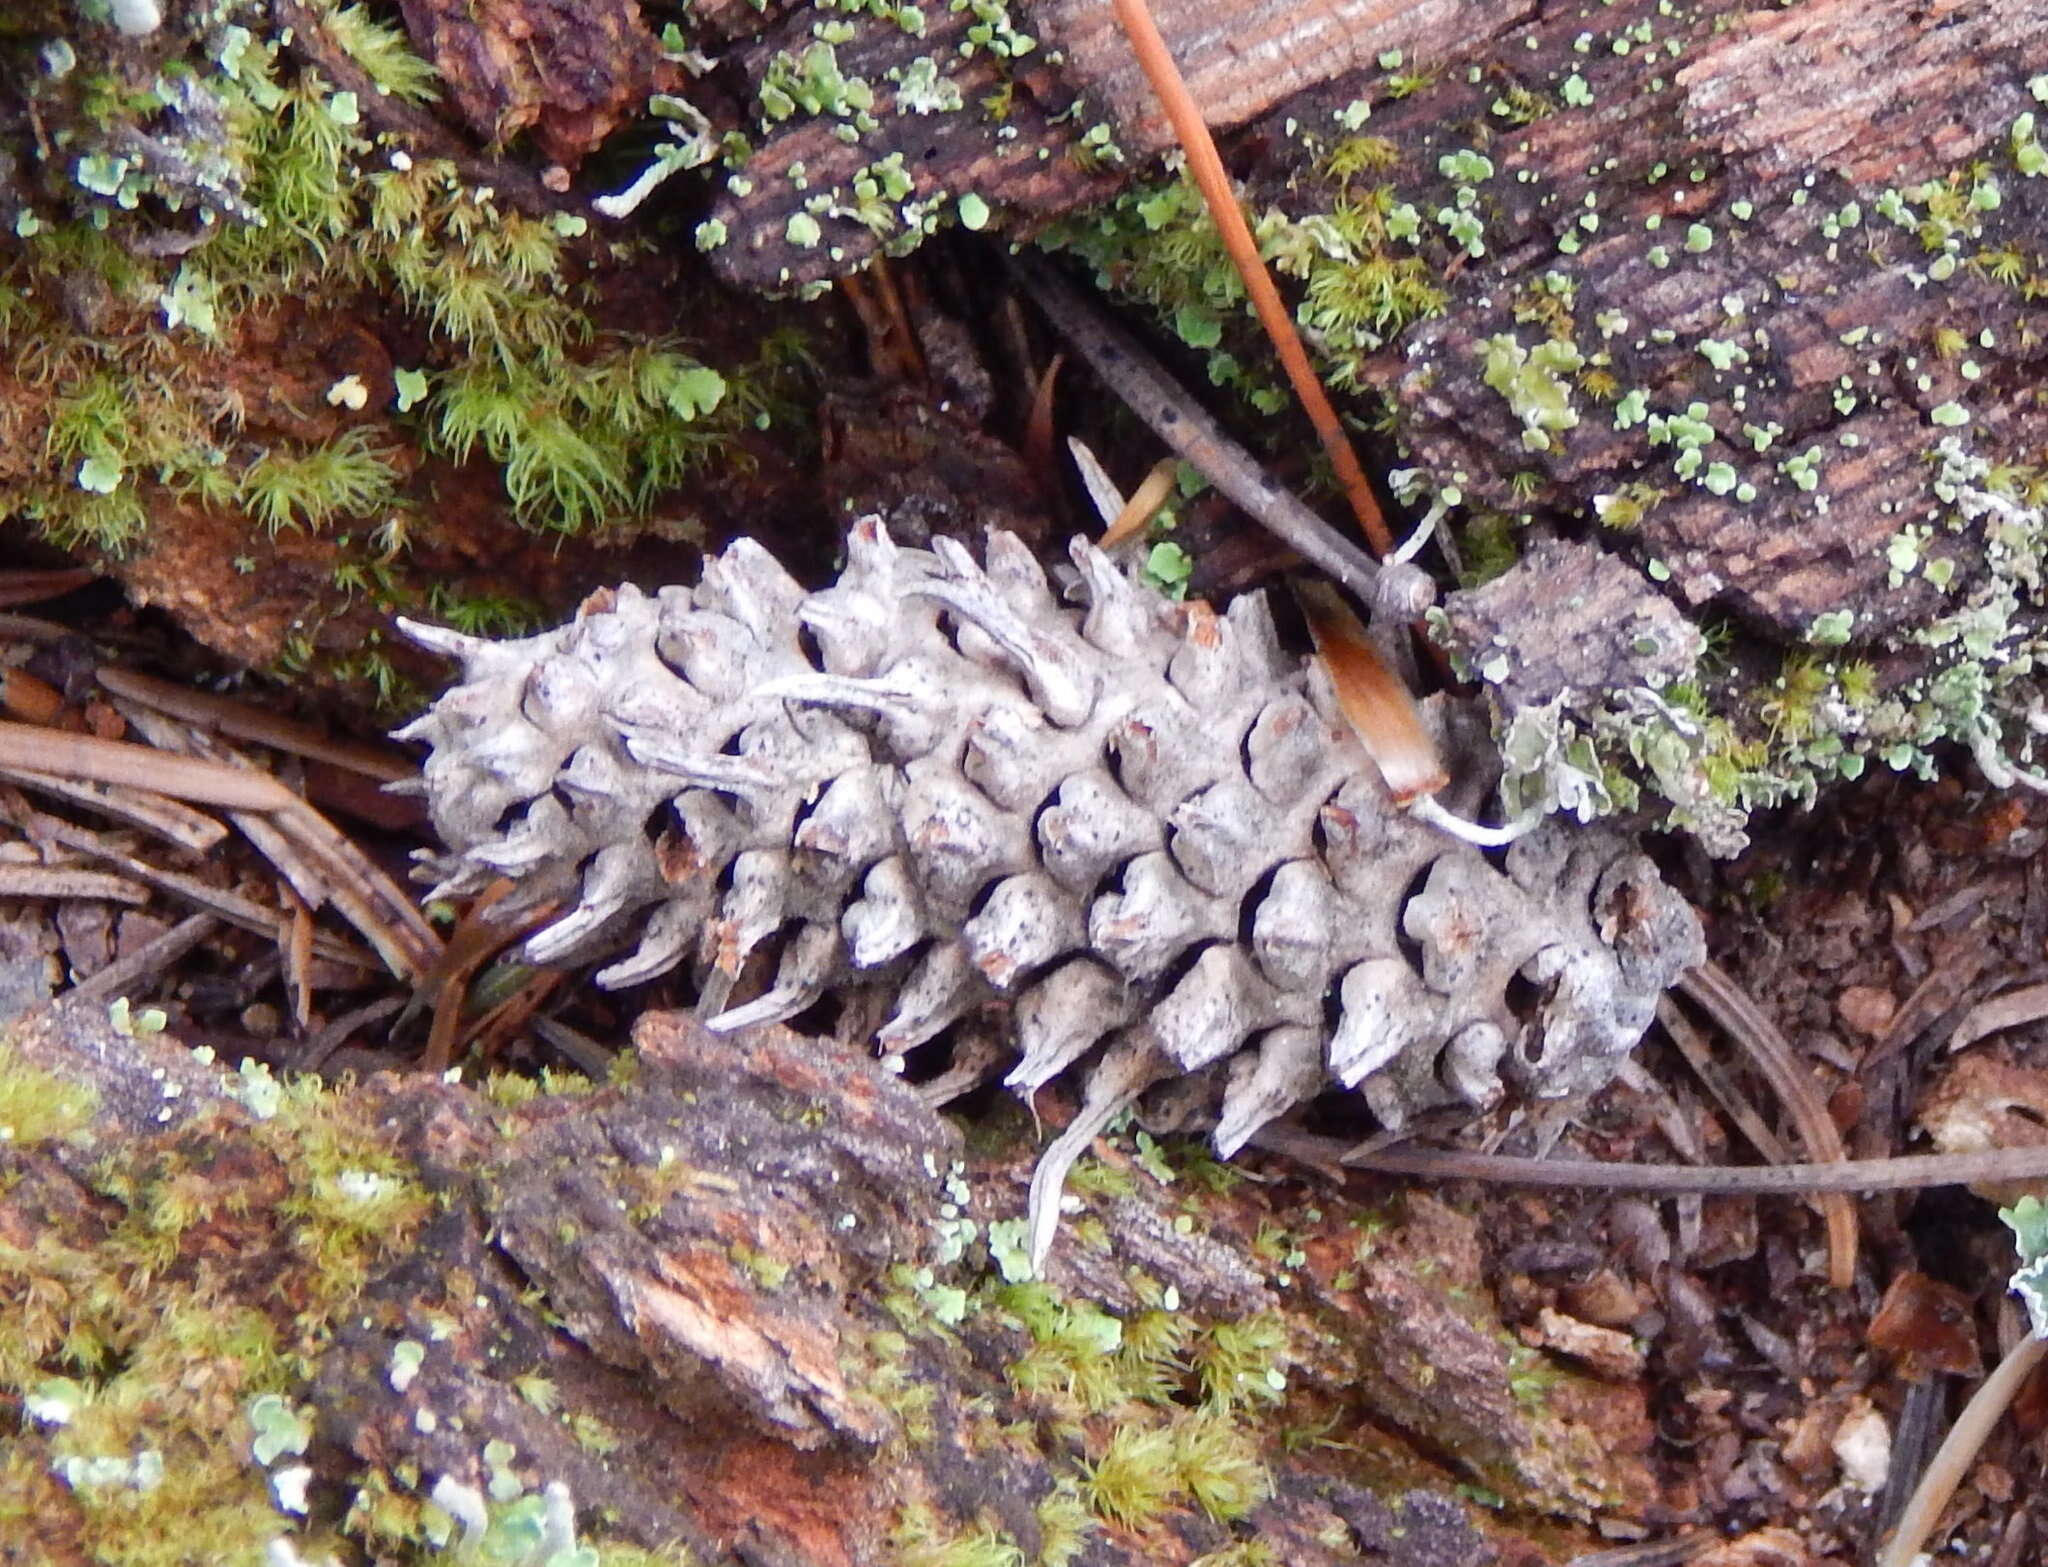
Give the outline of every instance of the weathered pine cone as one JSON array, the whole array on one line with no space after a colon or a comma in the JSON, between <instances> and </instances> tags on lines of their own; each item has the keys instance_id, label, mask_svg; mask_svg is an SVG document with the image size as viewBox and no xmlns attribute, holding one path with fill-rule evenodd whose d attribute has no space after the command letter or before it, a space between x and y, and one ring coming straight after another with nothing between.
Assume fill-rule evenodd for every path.
<instances>
[{"instance_id":1,"label":"weathered pine cone","mask_svg":"<svg viewBox=\"0 0 2048 1567\"><path fill-rule=\"evenodd\" d=\"M951 539L930 552L900 549L874 521L856 526L839 582L809 594L747 540L707 563L700 586L597 594L567 627L495 644L416 624L407 633L462 662L465 679L402 735L431 743L424 784L447 853L432 859L445 893L472 892L510 876L526 898L574 905L526 943L531 961L559 965L629 951L596 975L604 987L642 982L693 958L717 1029L787 1018L838 984L886 986L895 1003L876 1043L900 1056L994 997L1010 1001L1017 1057L1005 1081L1025 1095L1091 1058L1090 1107L1121 1104L1148 1085L1202 1074L1215 1083L1216 1145L1229 1156L1262 1124L1335 1083L1355 1089L1389 1129L1433 1107L1577 1094L1605 1083L1645 1030L1660 991L1702 952L1695 916L1622 837L1548 823L1493 859L1396 808L1341 716L1322 666L1284 654L1262 597L1240 597L1225 614L1157 598L1085 541L1072 547L1084 608L1063 608L1022 543L992 535L985 570ZM773 977L757 995L728 1006L736 977L773 960Z\"/></svg>"}]
</instances>

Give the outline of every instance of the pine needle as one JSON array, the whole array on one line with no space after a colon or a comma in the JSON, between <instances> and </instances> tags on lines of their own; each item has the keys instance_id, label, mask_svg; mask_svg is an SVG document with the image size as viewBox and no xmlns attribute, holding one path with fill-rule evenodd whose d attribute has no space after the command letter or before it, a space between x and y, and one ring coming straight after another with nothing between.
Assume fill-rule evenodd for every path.
<instances>
[{"instance_id":1,"label":"pine needle","mask_svg":"<svg viewBox=\"0 0 2048 1567\"><path fill-rule=\"evenodd\" d=\"M1341 423L1310 363L1292 318L1261 258L1207 126L1143 0L1113 0L1114 13L1155 91L1185 155L1189 173L1207 205L1226 250L1238 272L1295 391L1315 429L1364 534L1376 555L1384 557L1394 548L1390 531Z\"/></svg>"}]
</instances>

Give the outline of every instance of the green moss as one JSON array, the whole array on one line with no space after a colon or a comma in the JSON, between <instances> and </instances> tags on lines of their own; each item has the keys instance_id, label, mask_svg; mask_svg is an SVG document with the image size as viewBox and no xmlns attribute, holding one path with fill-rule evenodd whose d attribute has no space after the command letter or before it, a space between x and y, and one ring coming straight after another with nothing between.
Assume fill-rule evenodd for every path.
<instances>
[{"instance_id":1,"label":"green moss","mask_svg":"<svg viewBox=\"0 0 2048 1567\"><path fill-rule=\"evenodd\" d=\"M1253 213L1254 236L1270 266L1299 289L1298 314L1326 381L1349 391L1366 385L1366 361L1415 321L1441 313L1446 300L1422 244L1419 214L1391 183L1360 187L1359 179L1393 167L1393 145L1378 137L1338 139L1318 161L1324 185L1302 196L1300 214L1274 205ZM1101 209L1052 225L1039 243L1080 254L1095 266L1100 286L1135 297L1150 306L1192 346L1206 350L1211 381L1240 390L1257 410L1271 414L1286 403L1275 381L1250 366L1253 312L1198 193L1183 180L1134 187Z\"/></svg>"},{"instance_id":2,"label":"green moss","mask_svg":"<svg viewBox=\"0 0 2048 1567\"><path fill-rule=\"evenodd\" d=\"M537 363L485 358L451 369L438 378L430 405L436 422L430 439L460 462L480 450L500 466L516 513L530 525L575 533L619 512L647 505L656 494L675 486L720 449L725 439L700 423L722 403L727 389L723 378L669 346L638 343L612 346L580 364L576 374L565 375Z\"/></svg>"},{"instance_id":3,"label":"green moss","mask_svg":"<svg viewBox=\"0 0 2048 1567\"><path fill-rule=\"evenodd\" d=\"M354 1096L245 1077L244 1097L268 1114L249 1127L217 1128L204 1119L106 1155L88 1177L104 1228L86 1228L54 1209L31 1247L0 1246L0 1395L23 1402L32 1415L0 1476L0 1531L19 1541L69 1515L94 1562L137 1566L252 1558L285 1527L262 1468L251 1464L252 1406L270 1409L299 1385L375 1265L405 1248L430 1205ZM32 1075L17 1065L0 1068L0 1103L27 1096L44 1102L45 1135L57 1135L83 1111L78 1094L26 1094ZM52 1512L43 1477L60 1480L68 1501ZM243 1275L253 1266L272 1276L259 1288Z\"/></svg>"},{"instance_id":4,"label":"green moss","mask_svg":"<svg viewBox=\"0 0 2048 1567\"><path fill-rule=\"evenodd\" d=\"M1164 1429L1124 1425L1116 1428L1100 1457L1083 1469L1082 1494L1095 1514L1120 1528L1143 1530L1159 1517L1182 1487L1177 1467L1172 1433Z\"/></svg>"},{"instance_id":5,"label":"green moss","mask_svg":"<svg viewBox=\"0 0 2048 1567\"><path fill-rule=\"evenodd\" d=\"M995 1527L984 1526L968 1531L947 1531L928 1504L916 1503L904 1508L891 1534L892 1560L900 1567L1025 1567L1026 1558L1014 1540Z\"/></svg>"},{"instance_id":6,"label":"green moss","mask_svg":"<svg viewBox=\"0 0 2048 1567\"><path fill-rule=\"evenodd\" d=\"M1286 1392L1287 1330L1283 1319L1269 1311L1237 1321L1216 1323L1197 1339L1190 1355L1207 1407L1225 1412L1243 1405L1262 1406L1280 1403Z\"/></svg>"},{"instance_id":7,"label":"green moss","mask_svg":"<svg viewBox=\"0 0 2048 1567\"><path fill-rule=\"evenodd\" d=\"M1181 1485L1194 1503L1209 1517L1222 1523L1241 1518L1271 1493L1271 1476L1258 1458L1248 1433L1216 1413L1195 1413L1181 1417L1172 1428L1173 1457Z\"/></svg>"},{"instance_id":8,"label":"green moss","mask_svg":"<svg viewBox=\"0 0 2048 1567\"><path fill-rule=\"evenodd\" d=\"M376 21L362 4L338 6L330 0L316 0L313 10L323 13L322 27L370 77L379 91L413 102L433 102L439 95L437 74L412 51L404 34L398 28Z\"/></svg>"},{"instance_id":9,"label":"green moss","mask_svg":"<svg viewBox=\"0 0 2048 1567\"><path fill-rule=\"evenodd\" d=\"M317 531L342 516L367 514L396 498L396 470L368 430L356 428L323 445L294 451L268 451L245 468L237 485L237 497L253 519L274 535L282 530L304 528Z\"/></svg>"},{"instance_id":10,"label":"green moss","mask_svg":"<svg viewBox=\"0 0 2048 1567\"><path fill-rule=\"evenodd\" d=\"M404 699L403 683L382 652L321 651L320 624L361 595L388 609L423 614L432 584L398 561L408 541L434 528L436 474L416 454L435 451L495 472L515 520L543 533L631 523L705 469L748 462L735 437L756 424L798 417L776 386L801 370L802 348L778 336L753 364L720 372L674 341L605 333L594 316L608 269L638 260L631 247L601 245L579 214L512 212L448 162L414 154L407 137L380 131L385 102L426 102L438 91L433 71L371 7L321 0L310 24L368 75L371 89L345 93L249 7L236 7L158 68L126 53L84 59L63 75L44 70L38 51L48 39L27 27L0 45L25 84L44 134L38 179L0 191L0 223L18 238L0 256L0 343L16 376L6 412L18 460L0 480L0 509L31 517L59 545L119 554L147 536L152 518L179 504L249 528L250 542L223 548L260 564L279 532L397 535L378 583L352 554L335 571L336 598L299 615L307 646L288 665L356 678L388 703ZM388 341L419 344L386 384L373 357L309 388L300 346L345 319Z\"/></svg>"},{"instance_id":11,"label":"green moss","mask_svg":"<svg viewBox=\"0 0 2048 1567\"><path fill-rule=\"evenodd\" d=\"M22 1061L11 1045L0 1039L0 1148L30 1148L47 1141L71 1138L90 1124L96 1098L88 1089Z\"/></svg>"}]
</instances>

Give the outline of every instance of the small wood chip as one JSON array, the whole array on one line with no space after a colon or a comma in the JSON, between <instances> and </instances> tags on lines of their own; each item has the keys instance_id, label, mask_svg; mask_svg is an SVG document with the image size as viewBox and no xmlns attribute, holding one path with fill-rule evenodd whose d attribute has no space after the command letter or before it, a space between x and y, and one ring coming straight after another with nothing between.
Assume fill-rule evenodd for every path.
<instances>
[{"instance_id":1,"label":"small wood chip","mask_svg":"<svg viewBox=\"0 0 2048 1567\"><path fill-rule=\"evenodd\" d=\"M135 905L146 904L150 895L148 889L123 877L105 872L64 867L40 867L0 864L0 897L22 897L68 899L91 899Z\"/></svg>"},{"instance_id":2,"label":"small wood chip","mask_svg":"<svg viewBox=\"0 0 2048 1567\"><path fill-rule=\"evenodd\" d=\"M1532 1332L1534 1344L1580 1362L1600 1377L1617 1382L1633 1382L1644 1372L1645 1355L1632 1334L1583 1321L1546 1306L1540 1311Z\"/></svg>"},{"instance_id":3,"label":"small wood chip","mask_svg":"<svg viewBox=\"0 0 2048 1567\"><path fill-rule=\"evenodd\" d=\"M11 717L34 724L46 725L54 721L63 708L63 696L53 687L19 669L0 668L0 708Z\"/></svg>"},{"instance_id":4,"label":"small wood chip","mask_svg":"<svg viewBox=\"0 0 2048 1567\"><path fill-rule=\"evenodd\" d=\"M69 1009L102 1005L131 992L145 989L150 981L215 931L219 922L210 914L194 914L144 946L120 958L62 996L59 1004Z\"/></svg>"},{"instance_id":5,"label":"small wood chip","mask_svg":"<svg viewBox=\"0 0 2048 1567\"><path fill-rule=\"evenodd\" d=\"M1886 1033L1897 1013L1897 1001L1889 990L1874 986L1854 985L1844 989L1837 999L1836 1010L1844 1025L1856 1032L1871 1037L1881 1037Z\"/></svg>"}]
</instances>

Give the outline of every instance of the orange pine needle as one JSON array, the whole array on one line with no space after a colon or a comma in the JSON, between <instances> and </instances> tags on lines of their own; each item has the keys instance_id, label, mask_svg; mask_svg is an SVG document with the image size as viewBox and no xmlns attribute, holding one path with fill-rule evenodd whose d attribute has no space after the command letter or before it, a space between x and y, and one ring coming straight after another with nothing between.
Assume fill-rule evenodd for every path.
<instances>
[{"instance_id":1,"label":"orange pine needle","mask_svg":"<svg viewBox=\"0 0 2048 1567\"><path fill-rule=\"evenodd\" d=\"M1164 42L1144 0L1113 0L1113 10L1158 98L1185 154L1188 168L1286 372L1330 460L1363 533L1377 556L1390 554L1394 541L1338 416L1312 368L1294 322L1260 256L1210 133Z\"/></svg>"}]
</instances>

